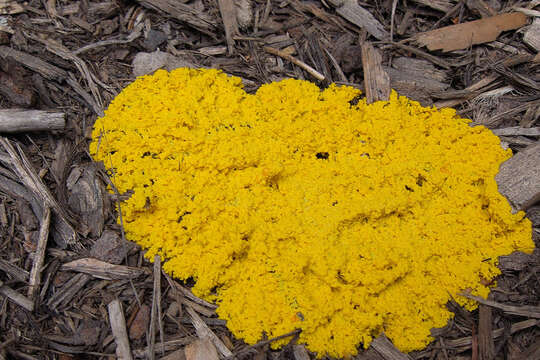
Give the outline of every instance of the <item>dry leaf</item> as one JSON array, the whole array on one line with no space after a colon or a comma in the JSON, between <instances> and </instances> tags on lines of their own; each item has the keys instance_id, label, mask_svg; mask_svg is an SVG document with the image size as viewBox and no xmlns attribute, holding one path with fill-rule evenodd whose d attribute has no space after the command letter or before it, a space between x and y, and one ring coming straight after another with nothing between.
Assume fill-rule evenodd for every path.
<instances>
[{"instance_id":1,"label":"dry leaf","mask_svg":"<svg viewBox=\"0 0 540 360\"><path fill-rule=\"evenodd\" d=\"M417 34L414 38L423 46L427 46L429 50L441 50L445 52L456 50L465 49L473 45L494 41L499 36L501 32L519 28L527 24L527 16L521 13L515 12L495 16L483 19L445 27L438 29Z\"/></svg>"}]
</instances>

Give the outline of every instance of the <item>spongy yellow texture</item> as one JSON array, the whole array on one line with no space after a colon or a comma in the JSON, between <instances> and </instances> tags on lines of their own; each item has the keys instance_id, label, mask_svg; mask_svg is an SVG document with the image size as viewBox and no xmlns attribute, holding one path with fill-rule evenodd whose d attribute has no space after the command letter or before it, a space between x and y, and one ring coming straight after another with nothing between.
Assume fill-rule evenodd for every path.
<instances>
[{"instance_id":1,"label":"spongy yellow texture","mask_svg":"<svg viewBox=\"0 0 540 360\"><path fill-rule=\"evenodd\" d=\"M122 207L127 236L147 250L148 259L159 253L166 271L179 279L195 278L194 294L219 303L218 312L234 335L252 344L265 335L271 338L301 328L300 340L319 356L328 355L339 357L355 354L359 345L366 346L383 331L402 352L423 348L430 340L430 328L444 326L452 315L445 307L451 296L471 308L475 306L458 295L463 290L485 297L490 289L484 285L500 273L496 266L498 256L518 250L532 252L531 225L522 212L512 215L506 199L499 195L494 177L501 163L512 155L500 147L499 139L483 126L471 127L451 109L426 108L393 92L389 101L367 105L363 99L351 105L360 92L352 88L331 86L323 91L308 81L288 80L261 86L255 95L245 94L240 79L214 70L179 69L138 78L115 98L102 118L96 121L91 153L115 173L114 179L120 192L133 191Z\"/></svg>"}]
</instances>

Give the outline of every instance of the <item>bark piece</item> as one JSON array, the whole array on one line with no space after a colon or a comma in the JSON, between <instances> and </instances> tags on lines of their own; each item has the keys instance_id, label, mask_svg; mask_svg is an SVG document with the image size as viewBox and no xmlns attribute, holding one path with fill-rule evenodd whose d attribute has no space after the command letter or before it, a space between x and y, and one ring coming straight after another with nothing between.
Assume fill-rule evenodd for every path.
<instances>
[{"instance_id":1,"label":"bark piece","mask_svg":"<svg viewBox=\"0 0 540 360\"><path fill-rule=\"evenodd\" d=\"M479 355L479 360L493 360L495 349L494 341L492 335L492 311L490 307L486 305L481 304L479 307L479 314L478 337Z\"/></svg>"},{"instance_id":2,"label":"bark piece","mask_svg":"<svg viewBox=\"0 0 540 360\"><path fill-rule=\"evenodd\" d=\"M29 107L33 105L35 101L35 96L34 92L20 72L14 71L10 71L11 69L6 72L0 71L0 94L4 95L7 99L16 106ZM18 70L22 70L20 66Z\"/></svg>"},{"instance_id":3,"label":"bark piece","mask_svg":"<svg viewBox=\"0 0 540 360\"><path fill-rule=\"evenodd\" d=\"M64 306L68 304L76 295L87 283L92 278L88 275L84 274L76 274L66 283L52 296L48 299L47 304L50 308L54 310Z\"/></svg>"},{"instance_id":4,"label":"bark piece","mask_svg":"<svg viewBox=\"0 0 540 360\"><path fill-rule=\"evenodd\" d=\"M208 339L199 339L186 346L185 351L185 356L186 360L219 360L218 354L216 348L212 342Z\"/></svg>"},{"instance_id":5,"label":"bark piece","mask_svg":"<svg viewBox=\"0 0 540 360\"><path fill-rule=\"evenodd\" d=\"M252 22L253 18L252 7L251 0L235 0L236 14L237 23L240 27L244 29L250 26Z\"/></svg>"},{"instance_id":6,"label":"bark piece","mask_svg":"<svg viewBox=\"0 0 540 360\"><path fill-rule=\"evenodd\" d=\"M386 360L413 360L409 355L404 354L398 350L384 334L383 334L378 337L372 341L371 346Z\"/></svg>"},{"instance_id":7,"label":"bark piece","mask_svg":"<svg viewBox=\"0 0 540 360\"><path fill-rule=\"evenodd\" d=\"M492 130L493 133L499 136L540 136L540 127L529 128L525 128L517 126L513 127L510 127Z\"/></svg>"},{"instance_id":8,"label":"bark piece","mask_svg":"<svg viewBox=\"0 0 540 360\"><path fill-rule=\"evenodd\" d=\"M0 111L0 133L13 133L33 131L46 131L63 130L65 127L65 113L39 110L9 109L5 109Z\"/></svg>"},{"instance_id":9,"label":"bark piece","mask_svg":"<svg viewBox=\"0 0 540 360\"><path fill-rule=\"evenodd\" d=\"M105 230L101 236L93 245L90 250L90 256L91 256L97 259L108 263L117 265L122 263L126 258L127 253L133 248L133 243L125 242L116 232L109 230Z\"/></svg>"},{"instance_id":10,"label":"bark piece","mask_svg":"<svg viewBox=\"0 0 540 360\"><path fill-rule=\"evenodd\" d=\"M534 227L540 227L540 205L536 205L538 206L533 206L528 209L527 210L527 216L531 221Z\"/></svg>"},{"instance_id":11,"label":"bark piece","mask_svg":"<svg viewBox=\"0 0 540 360\"><path fill-rule=\"evenodd\" d=\"M383 67L389 73L391 88L396 90L400 94L405 95L414 100L419 101L422 105L427 106L431 105L433 101L431 95L435 93L444 91L450 87L447 82L447 73L443 70L437 69L431 62L421 59L416 59L405 57L400 57L393 60L391 68Z\"/></svg>"},{"instance_id":12,"label":"bark piece","mask_svg":"<svg viewBox=\"0 0 540 360\"><path fill-rule=\"evenodd\" d=\"M515 155L500 166L499 172L495 178L498 184L499 190L508 200L512 206L514 210L525 210L540 200L540 143L528 147Z\"/></svg>"},{"instance_id":13,"label":"bark piece","mask_svg":"<svg viewBox=\"0 0 540 360\"><path fill-rule=\"evenodd\" d=\"M144 303L139 309L134 319L129 328L129 339L133 340L137 340L142 338L146 333L150 319L150 307Z\"/></svg>"},{"instance_id":14,"label":"bark piece","mask_svg":"<svg viewBox=\"0 0 540 360\"><path fill-rule=\"evenodd\" d=\"M540 18L536 18L523 34L523 41L537 52L540 52Z\"/></svg>"},{"instance_id":15,"label":"bark piece","mask_svg":"<svg viewBox=\"0 0 540 360\"><path fill-rule=\"evenodd\" d=\"M364 80L366 91L367 104L377 101L388 101L391 89L390 86L390 80L388 75L384 70L381 64L382 58L380 54L370 43L367 42L361 45L362 51L362 61L364 73Z\"/></svg>"},{"instance_id":16,"label":"bark piece","mask_svg":"<svg viewBox=\"0 0 540 360\"><path fill-rule=\"evenodd\" d=\"M14 279L21 282L27 282L29 277L29 272L17 266L12 264L6 260L0 259L0 270L4 272Z\"/></svg>"},{"instance_id":17,"label":"bark piece","mask_svg":"<svg viewBox=\"0 0 540 360\"><path fill-rule=\"evenodd\" d=\"M487 300L477 296L471 295L467 293L459 294L465 297L476 301L481 304L487 305L501 310L509 314L527 317L531 318L540 319L540 306L532 306L526 305L520 306L508 305L496 302L497 301Z\"/></svg>"},{"instance_id":18,"label":"bark piece","mask_svg":"<svg viewBox=\"0 0 540 360\"><path fill-rule=\"evenodd\" d=\"M127 334L125 319L121 303L117 298L110 303L108 305L108 311L110 323L113 335L115 340L116 346L116 354L118 359L125 360L131 360L132 356L130 348L129 341Z\"/></svg>"},{"instance_id":19,"label":"bark piece","mask_svg":"<svg viewBox=\"0 0 540 360\"><path fill-rule=\"evenodd\" d=\"M389 37L389 33L385 30L383 25L368 11L358 4L357 0L329 0L329 3L336 7L336 12L347 20L361 28L363 28L370 34L379 40L383 40Z\"/></svg>"},{"instance_id":20,"label":"bark piece","mask_svg":"<svg viewBox=\"0 0 540 360\"><path fill-rule=\"evenodd\" d=\"M97 175L97 166L93 163L81 165L73 168L67 179L66 184L68 195L68 203L70 207L75 213L80 214L81 219L91 235L95 237L100 236L103 230L105 217L105 202L106 195L104 192L103 187Z\"/></svg>"},{"instance_id":21,"label":"bark piece","mask_svg":"<svg viewBox=\"0 0 540 360\"><path fill-rule=\"evenodd\" d=\"M417 34L413 38L420 44L427 47L430 51L439 50L445 52L469 48L470 46L493 41L499 36L501 32L516 29L526 25L527 21L527 16L518 12L514 12L495 16L483 19L449 26Z\"/></svg>"},{"instance_id":22,"label":"bark piece","mask_svg":"<svg viewBox=\"0 0 540 360\"><path fill-rule=\"evenodd\" d=\"M17 62L30 69L39 73L44 77L51 80L59 80L64 79L67 75L66 71L48 63L35 56L16 50L6 46L0 46L0 57L4 59L11 59Z\"/></svg>"},{"instance_id":23,"label":"bark piece","mask_svg":"<svg viewBox=\"0 0 540 360\"><path fill-rule=\"evenodd\" d=\"M26 297L18 292L12 289L6 285L4 285L0 279L0 295L7 297L11 301L16 304L31 312L34 310L34 302L30 299Z\"/></svg>"},{"instance_id":24,"label":"bark piece","mask_svg":"<svg viewBox=\"0 0 540 360\"><path fill-rule=\"evenodd\" d=\"M532 255L517 251L509 255L504 256L500 256L498 261L498 265L501 270L512 271L521 271L525 269L530 263L534 262L534 258Z\"/></svg>"}]
</instances>

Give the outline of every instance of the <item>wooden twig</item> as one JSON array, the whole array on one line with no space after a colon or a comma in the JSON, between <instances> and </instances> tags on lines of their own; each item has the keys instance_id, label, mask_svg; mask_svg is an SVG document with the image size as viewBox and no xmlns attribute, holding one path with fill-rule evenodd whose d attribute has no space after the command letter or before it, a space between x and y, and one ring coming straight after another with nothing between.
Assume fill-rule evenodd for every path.
<instances>
[{"instance_id":1,"label":"wooden twig","mask_svg":"<svg viewBox=\"0 0 540 360\"><path fill-rule=\"evenodd\" d=\"M515 126L516 127L511 127L496 129L492 130L493 133L499 136L540 136L540 127L526 128Z\"/></svg>"},{"instance_id":2,"label":"wooden twig","mask_svg":"<svg viewBox=\"0 0 540 360\"><path fill-rule=\"evenodd\" d=\"M325 80L324 74L323 75L313 68L305 63L286 53L278 49L266 46L262 48L263 50L273 55L275 55L287 60L300 67L306 71L318 80L321 81Z\"/></svg>"},{"instance_id":3,"label":"wooden twig","mask_svg":"<svg viewBox=\"0 0 540 360\"><path fill-rule=\"evenodd\" d=\"M0 110L0 133L12 133L32 131L40 131L63 130L65 127L65 114L60 112L56 112L37 110L11 109L6 109L4 110Z\"/></svg>"},{"instance_id":4,"label":"wooden twig","mask_svg":"<svg viewBox=\"0 0 540 360\"><path fill-rule=\"evenodd\" d=\"M488 306L481 304L479 307L479 317L478 334L478 338L479 354L480 360L492 360L495 354L494 352L495 348L494 342L492 334L492 309Z\"/></svg>"},{"instance_id":5,"label":"wooden twig","mask_svg":"<svg viewBox=\"0 0 540 360\"><path fill-rule=\"evenodd\" d=\"M118 359L127 360L131 360L132 358L129 341L127 333L126 324L121 302L117 298L108 304L108 310L110 323L113 335L115 339L116 347L116 354Z\"/></svg>"},{"instance_id":6,"label":"wooden twig","mask_svg":"<svg viewBox=\"0 0 540 360\"><path fill-rule=\"evenodd\" d=\"M517 306L504 304L496 302L491 300L487 300L480 297L465 293L461 293L460 295L465 297L476 301L481 304L487 305L501 310L506 313L521 316L532 318L540 319L540 306L526 306L528 305L521 306Z\"/></svg>"},{"instance_id":7,"label":"wooden twig","mask_svg":"<svg viewBox=\"0 0 540 360\"><path fill-rule=\"evenodd\" d=\"M362 53L362 61L364 73L364 81L366 92L366 98L368 104L378 101L388 101L391 89L390 86L390 78L382 66L382 58L379 52L369 43L366 42L361 45Z\"/></svg>"},{"instance_id":8,"label":"wooden twig","mask_svg":"<svg viewBox=\"0 0 540 360\"><path fill-rule=\"evenodd\" d=\"M0 259L0 270L1 270L10 276L14 279L21 282L27 282L29 277L29 273L25 270L19 267L14 265L7 261L2 259Z\"/></svg>"},{"instance_id":9,"label":"wooden twig","mask_svg":"<svg viewBox=\"0 0 540 360\"><path fill-rule=\"evenodd\" d=\"M67 282L52 296L48 299L47 304L53 310L59 307L64 306L69 303L90 280L92 278L86 274L76 274Z\"/></svg>"},{"instance_id":10,"label":"wooden twig","mask_svg":"<svg viewBox=\"0 0 540 360\"><path fill-rule=\"evenodd\" d=\"M37 248L35 254L34 252L33 265L30 274L29 286L28 291L28 297L34 301L36 301L41 281L41 275L42 269L44 262L45 254L49 233L50 220L51 216L51 211L49 207L45 206L43 216L41 220Z\"/></svg>"},{"instance_id":11,"label":"wooden twig","mask_svg":"<svg viewBox=\"0 0 540 360\"><path fill-rule=\"evenodd\" d=\"M30 299L16 291L12 289L6 285L3 285L3 283L0 279L0 294L6 297L14 303L22 307L30 312L34 310L34 302Z\"/></svg>"},{"instance_id":12,"label":"wooden twig","mask_svg":"<svg viewBox=\"0 0 540 360\"><path fill-rule=\"evenodd\" d=\"M6 46L0 46L0 58L6 59L9 58L17 62L30 69L39 73L44 77L51 80L59 80L63 79L67 76L67 72L59 68L44 61L39 58L17 50L11 48Z\"/></svg>"},{"instance_id":13,"label":"wooden twig","mask_svg":"<svg viewBox=\"0 0 540 360\"><path fill-rule=\"evenodd\" d=\"M154 258L153 275L154 273L153 284L153 291L150 324L149 339L148 344L149 352L148 357L153 360L155 357L154 347L155 345L155 340L156 322L158 323L160 334L161 350L162 356L164 355L163 342L163 329L161 319L161 260L159 255L155 255Z\"/></svg>"},{"instance_id":14,"label":"wooden twig","mask_svg":"<svg viewBox=\"0 0 540 360\"><path fill-rule=\"evenodd\" d=\"M186 310L190 317L193 325L199 338L204 339L210 339L217 349L220 354L224 357L233 357L233 354L217 336L191 307L186 306Z\"/></svg>"}]
</instances>

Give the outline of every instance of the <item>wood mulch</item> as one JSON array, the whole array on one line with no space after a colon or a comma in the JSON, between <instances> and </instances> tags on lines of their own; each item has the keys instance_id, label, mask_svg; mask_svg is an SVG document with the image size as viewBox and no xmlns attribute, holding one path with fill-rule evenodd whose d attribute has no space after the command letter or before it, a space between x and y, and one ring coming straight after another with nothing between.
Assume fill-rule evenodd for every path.
<instances>
[{"instance_id":1,"label":"wood mulch","mask_svg":"<svg viewBox=\"0 0 540 360\"><path fill-rule=\"evenodd\" d=\"M146 262L139 247L124 240L114 212L116 198L105 191L107 180L103 167L91 161L87 149L93 123L112 99L138 75L184 66L218 68L243 78L247 91L255 91L261 84L290 77L314 81L323 87L333 82L364 89L369 102L386 98L391 88L426 105L455 107L461 115L494 130L504 145L523 155L498 180L515 207L525 209L534 225L534 236L538 248L540 233L540 141L540 2L491 0L383 1L330 0L316 1L280 0L90 0L70 1L60 0L28 1L0 0L0 245L0 359L158 358L163 359L312 359L316 358L293 341L279 351L268 348L272 338L250 347L233 337L215 313L215 307L191 295L188 285L164 275L157 264ZM532 256L519 253L500 258L501 275L487 300L477 299L481 304L477 311L467 312L454 303L447 304L457 316L445 328L432 330L435 340L424 350L403 355L382 335L366 351L362 350L354 359L540 359L540 254L537 248Z\"/></svg>"}]
</instances>

